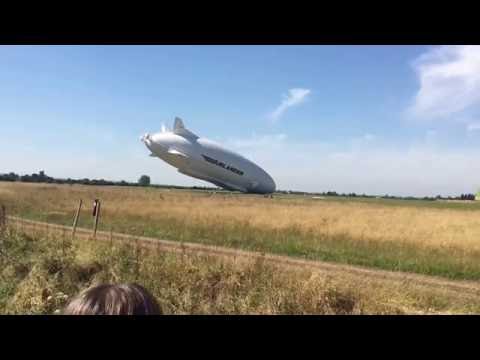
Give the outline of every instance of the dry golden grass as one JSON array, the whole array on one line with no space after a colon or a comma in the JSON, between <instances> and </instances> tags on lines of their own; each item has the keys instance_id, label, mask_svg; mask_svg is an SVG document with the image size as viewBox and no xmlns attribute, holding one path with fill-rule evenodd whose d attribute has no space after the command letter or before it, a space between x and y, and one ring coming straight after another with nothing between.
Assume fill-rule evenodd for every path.
<instances>
[{"instance_id":1,"label":"dry golden grass","mask_svg":"<svg viewBox=\"0 0 480 360\"><path fill-rule=\"evenodd\" d=\"M58 312L78 293L88 287L100 283L114 283L137 282L149 289L158 300L165 314L441 314L479 313L480 309L480 293L459 293L453 289L427 286L408 281L372 278L346 273L328 274L312 270L272 265L258 260L241 259L235 260L218 257L166 253L146 250L138 250L131 246L84 241L74 243L68 242L63 250L57 245L62 239L25 236L11 228L0 235L0 242L4 256L0 257L0 313L17 314L50 314Z\"/></svg>"},{"instance_id":2,"label":"dry golden grass","mask_svg":"<svg viewBox=\"0 0 480 360\"><path fill-rule=\"evenodd\" d=\"M244 196L186 191L171 191L148 188L80 186L10 183L0 183L0 204L5 204L9 213L31 218L70 225L79 199L83 199L86 206L82 213L80 225L91 227L91 203L96 197L102 200L102 226L108 230L111 225L115 231L141 233L177 240L210 242L219 245L242 247L249 244L261 250L295 255L316 253L319 259L365 265L393 270L400 270L478 280L480 271L480 223L479 210L475 206L456 209L440 204L436 207L419 205L413 202L400 205L390 201L371 202L328 200L317 201L298 197L267 199L260 196ZM464 293L441 287L434 288L411 282L386 280L344 273L325 274L308 270L289 270L281 268L263 267L264 275L259 275L257 265L239 262L226 264L218 259L199 257L180 258L153 254L143 258L143 275L139 280L152 290L170 313L341 313L347 306L348 313L479 313L479 294ZM73 295L87 284L76 280L77 270L73 269L72 280L69 284L59 283L38 267L33 267L27 277L22 271L6 268L3 275L7 277L10 270L22 281L13 287L7 282L4 293L15 294L6 310L16 313L48 313L64 303L63 294ZM98 281L134 281L129 261L121 265L125 255L98 253L98 247L86 244L79 247L75 257L80 264L106 260ZM45 289L52 297L48 303L42 293ZM168 263L156 264L157 260L170 259ZM170 279L168 283L157 282L162 277ZM212 282L220 284L212 291ZM248 284L242 274L249 274ZM189 289L182 294L178 289ZM253 286L259 280L262 286Z\"/></svg>"},{"instance_id":3,"label":"dry golden grass","mask_svg":"<svg viewBox=\"0 0 480 360\"><path fill-rule=\"evenodd\" d=\"M83 199L86 205L82 213L80 225L90 227L92 222L91 211L93 198L102 199L102 213L101 226L107 230L113 227L114 231L131 233L177 240L193 241L308 257L316 259L379 267L384 269L410 271L459 278L480 279L480 209L476 206L454 209L448 204L437 203L434 207L406 201L399 205L390 199L371 202L328 200L315 200L299 197L281 197L270 199L261 196L214 194L197 191L163 190L151 188L83 186L11 183L0 183L0 203L5 203L11 213L36 219L71 225L78 199Z\"/></svg>"},{"instance_id":4,"label":"dry golden grass","mask_svg":"<svg viewBox=\"0 0 480 360\"><path fill-rule=\"evenodd\" d=\"M403 241L432 246L451 246L460 247L466 250L480 250L480 212L476 211L401 206L401 207L355 202L299 200L274 200L256 196L242 196L186 192L151 189L121 187L63 186L36 184L0 183L0 199L10 203L23 204L30 204L50 214L70 214L75 211L76 199L92 200L96 198L102 199L102 210L105 218L114 216L127 217L131 216L146 218L153 222L157 219L170 218L177 218L188 223L225 223L236 222L264 229L282 229L294 226L306 233L311 232L332 235L345 235L360 241L364 239L380 241ZM90 211L91 205L89 201L87 205Z\"/></svg>"}]
</instances>

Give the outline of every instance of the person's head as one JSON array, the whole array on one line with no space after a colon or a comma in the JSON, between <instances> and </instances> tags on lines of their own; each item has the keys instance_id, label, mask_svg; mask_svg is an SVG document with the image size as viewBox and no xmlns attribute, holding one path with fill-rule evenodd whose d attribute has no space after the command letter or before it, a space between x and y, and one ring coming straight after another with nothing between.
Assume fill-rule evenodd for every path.
<instances>
[{"instance_id":1,"label":"person's head","mask_svg":"<svg viewBox=\"0 0 480 360\"><path fill-rule=\"evenodd\" d=\"M64 310L63 314L70 315L158 315L162 314L160 307L155 299L146 289L139 285L135 284L121 284L117 285L103 284L90 288L83 292L69 303Z\"/></svg>"}]
</instances>

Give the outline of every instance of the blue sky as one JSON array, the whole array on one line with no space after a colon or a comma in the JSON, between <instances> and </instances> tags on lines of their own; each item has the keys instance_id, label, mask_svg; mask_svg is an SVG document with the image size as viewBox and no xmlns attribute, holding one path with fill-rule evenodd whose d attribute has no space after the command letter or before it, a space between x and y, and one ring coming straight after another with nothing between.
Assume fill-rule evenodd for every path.
<instances>
[{"instance_id":1,"label":"blue sky","mask_svg":"<svg viewBox=\"0 0 480 360\"><path fill-rule=\"evenodd\" d=\"M480 184L479 146L480 128L480 48L476 46L0 46L0 172L32 173L44 169L50 176L79 178L86 177L136 181L141 174L149 174L154 182L185 185L206 185L184 176L159 160L150 158L139 138L142 133L158 131L163 123L171 127L175 116L181 117L190 129L200 135L217 141L247 156L271 173L280 189L407 195L449 195L475 191Z\"/></svg>"}]
</instances>

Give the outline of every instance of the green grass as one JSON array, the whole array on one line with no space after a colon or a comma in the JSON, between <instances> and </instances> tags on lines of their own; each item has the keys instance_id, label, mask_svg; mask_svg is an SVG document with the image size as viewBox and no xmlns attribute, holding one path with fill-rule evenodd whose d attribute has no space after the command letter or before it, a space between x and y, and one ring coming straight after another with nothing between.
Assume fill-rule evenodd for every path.
<instances>
[{"instance_id":1,"label":"green grass","mask_svg":"<svg viewBox=\"0 0 480 360\"><path fill-rule=\"evenodd\" d=\"M312 196L292 195L286 195L283 194L275 196L275 200L280 201L297 201L328 202L347 202L360 203L393 207L414 207L421 208L444 209L448 209L474 211L480 211L480 201L474 201L476 202L468 201L458 202L439 200L432 201L419 199L414 200L396 199L373 198L359 197L326 196L322 199L313 199Z\"/></svg>"},{"instance_id":2,"label":"green grass","mask_svg":"<svg viewBox=\"0 0 480 360\"><path fill-rule=\"evenodd\" d=\"M146 287L157 299L164 314L250 314L254 313L273 314L358 314L368 311L383 313L402 313L398 309L373 302L362 299L360 294L347 286L341 287L328 285L324 280L309 281L310 273L279 270L260 261L244 264L226 263L213 258L170 254L145 251L126 245L109 246L92 242L83 242L74 245L68 241L62 249L58 245L59 239L32 238L9 230L0 237L0 245L4 256L0 257L0 314L51 314L61 311L71 299L84 289L100 283L138 283Z\"/></svg>"},{"instance_id":3,"label":"green grass","mask_svg":"<svg viewBox=\"0 0 480 360\"><path fill-rule=\"evenodd\" d=\"M176 218L163 218L154 222L142 217L131 216L123 219L110 218L99 225L100 230L109 231L111 227L115 232L179 241L191 242L214 245L285 255L313 260L318 260L370 267L394 271L400 271L439 276L452 279L480 280L480 251L470 251L452 246L444 247L419 245L406 241L378 241L365 239L359 240L343 235L334 235L306 232L294 226L279 230L265 230L246 223L232 221L220 224L214 223L194 223L180 220ZM70 225L71 218L58 214L45 215L31 211L25 211L21 214L28 218L60 224ZM92 228L92 218L84 213L78 225L87 228Z\"/></svg>"},{"instance_id":4,"label":"green grass","mask_svg":"<svg viewBox=\"0 0 480 360\"><path fill-rule=\"evenodd\" d=\"M155 214L150 219L148 212L138 216L132 211L121 213L109 212L107 200L107 208L101 211L100 230L105 230L177 241L182 241L216 245L292 256L316 260L321 260L398 271L404 271L456 279L480 280L480 251L462 247L462 228L446 222L456 239L456 246L446 246L439 242L431 241L425 236L417 243L415 233L405 236L398 230L390 240L368 238L368 233L364 236L358 233L355 237L342 233L325 233L319 225L316 231L307 231L294 225L281 228L263 227L232 217L218 220L211 216L191 218L186 207L184 215L168 216L168 205L164 205L161 217ZM136 188L133 196L129 189L115 189L114 193L102 187L24 187L12 188L15 192L5 195L0 194L0 202L5 203L9 212L25 218L72 226L76 196L86 199L109 196L110 201L131 201L137 196L142 196L142 202L136 202L140 210L144 202L155 211L152 201L160 201L158 194L169 194L174 198L168 203L175 204L175 193L196 198L210 196L203 192L189 192L178 190L167 192L151 188L142 189ZM474 219L480 203L453 203L437 201L328 197L323 201L296 195L281 195L272 200L250 195L231 194L220 196L210 204L220 204L230 197L242 197L243 204L262 204L260 215L270 208L264 204L282 204L281 208L294 209L298 204L300 209L311 208L316 212L325 203L338 202L347 208L348 202L370 205L358 207L358 216L362 216L362 209L384 209L392 207L422 208L421 213L417 212L417 218L423 219L421 214L440 213L429 208L453 210ZM88 202L88 210L82 211L79 227L92 228L93 220ZM70 209L70 203L72 208L67 212L54 212L58 209ZM396 218L386 218L382 221L387 224ZM362 221L368 222L368 214ZM472 211L471 216L463 211ZM437 216L438 220L443 221L443 217ZM390 235L387 228L385 235ZM196 201L191 200L194 207ZM178 195L180 200L185 199Z\"/></svg>"},{"instance_id":5,"label":"green grass","mask_svg":"<svg viewBox=\"0 0 480 360\"><path fill-rule=\"evenodd\" d=\"M440 289L419 287L403 282L397 284L387 280L373 280L361 277L323 275L306 270L297 270L269 265L260 259L256 261L234 262L212 257L167 253L156 251L137 249L132 245L86 241L70 242L60 238L30 237L11 229L0 234L0 314L50 314L60 312L80 291L100 283L139 283L148 289L158 301L164 314L396 314L425 312L470 313L480 313L480 304L478 296L468 296Z\"/></svg>"}]
</instances>

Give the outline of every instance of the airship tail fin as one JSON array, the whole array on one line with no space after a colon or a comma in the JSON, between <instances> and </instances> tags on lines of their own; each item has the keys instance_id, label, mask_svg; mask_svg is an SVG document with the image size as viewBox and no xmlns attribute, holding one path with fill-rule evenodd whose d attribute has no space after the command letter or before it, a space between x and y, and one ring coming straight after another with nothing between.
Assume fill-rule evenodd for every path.
<instances>
[{"instance_id":1,"label":"airship tail fin","mask_svg":"<svg viewBox=\"0 0 480 360\"><path fill-rule=\"evenodd\" d=\"M174 130L185 129L185 127L183 121L183 120L178 117L176 117L174 121Z\"/></svg>"},{"instance_id":2,"label":"airship tail fin","mask_svg":"<svg viewBox=\"0 0 480 360\"><path fill-rule=\"evenodd\" d=\"M185 127L183 122L181 118L176 117L174 123L174 128L173 132L178 135L189 138L197 139L199 137L198 136L187 129Z\"/></svg>"}]
</instances>

